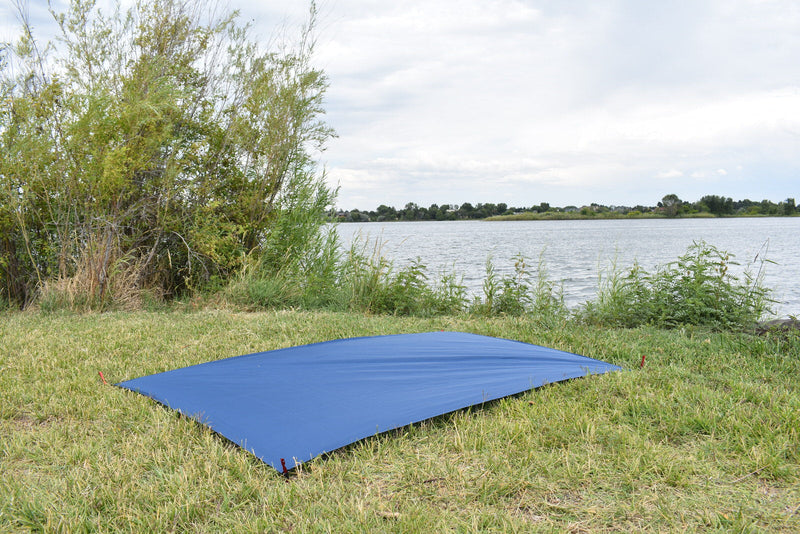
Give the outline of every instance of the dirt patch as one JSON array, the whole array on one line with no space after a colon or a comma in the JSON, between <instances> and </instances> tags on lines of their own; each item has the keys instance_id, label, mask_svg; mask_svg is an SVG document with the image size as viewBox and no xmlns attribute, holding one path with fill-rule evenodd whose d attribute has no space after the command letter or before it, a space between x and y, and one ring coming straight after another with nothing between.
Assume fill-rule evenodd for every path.
<instances>
[{"instance_id":1,"label":"dirt patch","mask_svg":"<svg viewBox=\"0 0 800 534\"><path fill-rule=\"evenodd\" d=\"M21 413L11 417L11 422L13 430L22 431L27 431L49 427L56 423L60 422L60 418L52 415L41 417L28 413Z\"/></svg>"}]
</instances>

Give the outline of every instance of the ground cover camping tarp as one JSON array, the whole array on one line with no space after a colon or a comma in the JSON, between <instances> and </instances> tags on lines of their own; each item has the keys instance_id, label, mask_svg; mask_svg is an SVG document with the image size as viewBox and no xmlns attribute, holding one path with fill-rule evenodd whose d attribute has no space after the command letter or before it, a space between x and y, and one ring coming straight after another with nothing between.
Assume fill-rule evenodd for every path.
<instances>
[{"instance_id":1,"label":"ground cover camping tarp","mask_svg":"<svg viewBox=\"0 0 800 534\"><path fill-rule=\"evenodd\" d=\"M442 414L522 392L545 384L621 369L616 366L595 359L522 342L457 332L435 332L343 339L228 358L125 381L117 385L140 393L203 423L280 471L283 458L290 469L301 463L364 438Z\"/></svg>"}]
</instances>

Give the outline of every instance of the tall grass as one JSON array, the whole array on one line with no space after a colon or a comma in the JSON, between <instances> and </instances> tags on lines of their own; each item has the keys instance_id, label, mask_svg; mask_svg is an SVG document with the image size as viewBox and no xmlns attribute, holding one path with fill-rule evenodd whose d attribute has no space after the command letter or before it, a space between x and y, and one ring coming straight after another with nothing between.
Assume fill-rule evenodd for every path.
<instances>
[{"instance_id":1,"label":"tall grass","mask_svg":"<svg viewBox=\"0 0 800 534\"><path fill-rule=\"evenodd\" d=\"M340 311L355 311L374 314L429 316L458 314L465 310L468 302L466 288L455 273L442 272L434 281L429 277L426 266L418 259L399 269L381 253L382 243L378 240L359 239L354 241L345 253L325 256L315 265L326 272L322 277L318 271L308 276L301 276L299 272L282 269L273 272L257 270L247 271L226 289L226 295L238 306L253 309L293 307L307 309L324 309Z\"/></svg>"},{"instance_id":2,"label":"tall grass","mask_svg":"<svg viewBox=\"0 0 800 534\"><path fill-rule=\"evenodd\" d=\"M730 254L704 242L693 243L677 260L649 272L636 263L627 269L621 269L614 263L600 274L596 297L572 311L565 306L562 286L550 278L542 253L534 268L522 254L513 257L513 273L500 274L491 257L487 259L481 294L470 295L459 275L445 271L432 277L420 258L399 269L383 254L380 240L356 239L344 254L327 259L326 277L304 278L282 270L270 276L245 276L228 288L228 294L237 305L250 309L291 307L397 315L426 316L465 314L484 317L499 316L524 316L550 326L571 319L594 325L632 328L643 325L671 328L688 325L720 330L752 328L771 308L770 290L763 285L765 258L761 255L759 267L748 266L740 277L733 274L731 267L738 265Z\"/></svg>"},{"instance_id":3,"label":"tall grass","mask_svg":"<svg viewBox=\"0 0 800 534\"><path fill-rule=\"evenodd\" d=\"M763 285L763 260L757 273L748 266L741 280L731 272L731 266L738 265L730 254L702 241L693 243L678 260L649 272L637 264L626 271L620 271L614 264L600 279L597 298L584 304L577 314L582 321L598 325L631 327L650 325L669 328L685 325L696 325L718 330L751 328L765 313L770 312L770 290Z\"/></svg>"},{"instance_id":4,"label":"tall grass","mask_svg":"<svg viewBox=\"0 0 800 534\"><path fill-rule=\"evenodd\" d=\"M272 272L255 269L246 271L226 289L226 296L244 309L283 308L324 309L339 311L354 311L367 313L425 317L445 315L470 314L482 316L532 316L546 322L565 320L569 314L562 297L561 287L549 279L542 256L534 272L523 255L514 256L514 273L502 275L496 272L491 258L487 259L485 280L482 295L470 295L460 275L446 270L432 276L427 267L419 258L399 268L383 254L381 240L360 238L353 241L347 251L340 255L328 257L324 263L328 276L302 277L286 268Z\"/></svg>"},{"instance_id":5,"label":"tall grass","mask_svg":"<svg viewBox=\"0 0 800 534\"><path fill-rule=\"evenodd\" d=\"M483 285L483 298L476 297L470 310L473 314L495 316L500 315L517 316L528 315L542 322L551 323L566 319L569 314L563 299L562 288L549 279L543 257L544 250L540 256L535 273L532 273L526 258L520 254L514 257L514 274L498 275L491 258L486 261L486 275Z\"/></svg>"},{"instance_id":6,"label":"tall grass","mask_svg":"<svg viewBox=\"0 0 800 534\"><path fill-rule=\"evenodd\" d=\"M564 303L562 284L550 278L542 251L535 267L522 255L513 256L513 273L500 273L491 257L487 258L482 291L476 295L471 294L456 271L443 270L432 274L419 258L399 268L383 254L381 239L356 238L347 250L341 251L335 231L308 233L302 254L266 255L254 260L245 260L243 270L214 297L204 296L215 306L226 303L243 310L282 309L324 310L425 317L463 314L484 317L505 316L526 317L550 326L572 320L593 325L631 328L646 325L669 328L691 325L718 330L748 329L772 310L771 291L763 285L765 264L771 263L761 251L756 259L760 264L749 265L741 276L734 275L730 267L738 265L730 254L704 242L694 243L676 260L649 272L636 263L624 269L613 263L608 269L600 271L596 297L571 310ZM62 309L107 309L109 302L77 302L72 296L86 293L66 290L54 284L41 294L40 308L46 311ZM116 298L116 308L152 307L159 297L142 291L128 300ZM314 227L293 222L285 231L288 236L295 227ZM293 241L290 237L282 236L281 243ZM286 250L283 245L268 250ZM109 286L109 294L117 290Z\"/></svg>"}]
</instances>

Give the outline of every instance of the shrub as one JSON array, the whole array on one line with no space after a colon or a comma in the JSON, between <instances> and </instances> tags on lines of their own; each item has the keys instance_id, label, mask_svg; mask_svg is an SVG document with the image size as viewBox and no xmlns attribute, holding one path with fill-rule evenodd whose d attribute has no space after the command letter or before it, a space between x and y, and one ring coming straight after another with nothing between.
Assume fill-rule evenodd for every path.
<instances>
[{"instance_id":1,"label":"shrub","mask_svg":"<svg viewBox=\"0 0 800 534\"><path fill-rule=\"evenodd\" d=\"M245 26L238 26L235 14L219 16L213 5L175 0L136 0L130 8L101 13L93 1L72 0L65 13L53 13L62 33L56 43L39 44L24 16L19 43L0 48L0 235L0 284L7 299L24 308L40 294L48 306L81 307L133 302L138 292L169 297L214 286L239 274L245 266L260 265L258 279L266 280L288 265L293 273L330 275L331 240L323 234L323 213L336 196L316 169L315 158L333 132L320 120L327 81L323 73L310 65L314 12L295 46L284 44L278 52L262 50Z\"/></svg>"},{"instance_id":2,"label":"shrub","mask_svg":"<svg viewBox=\"0 0 800 534\"><path fill-rule=\"evenodd\" d=\"M486 275L483 286L483 299L477 298L473 303L472 312L481 315L505 315L518 316L525 315L544 322L566 319L568 311L564 303L561 288L556 286L548 277L542 253L538 264L535 279L531 274L527 261L521 254L514 257L514 274L498 275L490 257L486 263Z\"/></svg>"},{"instance_id":3,"label":"shrub","mask_svg":"<svg viewBox=\"0 0 800 534\"><path fill-rule=\"evenodd\" d=\"M367 255L368 242L357 239L353 243L349 252L340 267L341 273L337 286L342 295L339 300L349 309L369 312L403 315L429 316L455 314L465 311L467 301L466 288L455 274L442 272L437 281L431 281L427 274L427 268L419 258L404 268L395 271L393 264L381 255L381 243L376 239L371 255Z\"/></svg>"},{"instance_id":4,"label":"shrub","mask_svg":"<svg viewBox=\"0 0 800 534\"><path fill-rule=\"evenodd\" d=\"M730 272L730 265L737 265L730 254L702 241L693 243L677 261L658 268L655 272L649 273L636 264L626 273L620 273L613 264L605 279L601 277L596 300L585 303L579 313L581 319L592 324L631 327L647 324L670 328L685 325L697 325L719 330L750 327L770 310L770 291L763 286L763 268L754 275L750 268L745 270L743 281Z\"/></svg>"}]
</instances>

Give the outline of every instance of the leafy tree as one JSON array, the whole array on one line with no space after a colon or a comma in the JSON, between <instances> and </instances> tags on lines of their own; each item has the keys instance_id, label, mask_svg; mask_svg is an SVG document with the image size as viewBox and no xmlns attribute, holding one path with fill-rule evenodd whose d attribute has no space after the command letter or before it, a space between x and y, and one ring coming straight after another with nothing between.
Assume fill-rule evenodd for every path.
<instances>
[{"instance_id":1,"label":"leafy tree","mask_svg":"<svg viewBox=\"0 0 800 534\"><path fill-rule=\"evenodd\" d=\"M395 208L384 205L379 205L376 211L378 216L378 221L392 221L397 219L397 212Z\"/></svg>"},{"instance_id":2,"label":"leafy tree","mask_svg":"<svg viewBox=\"0 0 800 534\"><path fill-rule=\"evenodd\" d=\"M702 197L698 204L704 207L711 213L718 216L732 214L734 209L734 204L732 199L714 195L708 195L703 197Z\"/></svg>"},{"instance_id":3,"label":"leafy tree","mask_svg":"<svg viewBox=\"0 0 800 534\"><path fill-rule=\"evenodd\" d=\"M678 213L681 207L682 203L681 199L675 194L668 194L663 197L660 204L664 209L665 214L669 217L675 217Z\"/></svg>"},{"instance_id":4,"label":"leafy tree","mask_svg":"<svg viewBox=\"0 0 800 534\"><path fill-rule=\"evenodd\" d=\"M130 299L142 291L167 295L224 281L250 264L259 270L294 269L307 272L319 258L330 258L332 237L324 233L323 219L335 196L316 169L314 155L333 133L320 119L327 79L310 65L315 8L295 47L285 46L278 52L264 51L249 37L249 28L237 25L235 13L216 18L214 10L179 0L137 0L131 8L103 15L92 0L73 0L65 13L52 13L62 31L57 44L39 45L23 16L22 38L11 47L0 77L0 236L0 284L9 299L25 306L42 290L95 302Z\"/></svg>"},{"instance_id":5,"label":"leafy tree","mask_svg":"<svg viewBox=\"0 0 800 534\"><path fill-rule=\"evenodd\" d=\"M779 207L774 203L767 199L763 199L760 204L760 210L762 214L769 215L777 215L781 211Z\"/></svg>"},{"instance_id":6,"label":"leafy tree","mask_svg":"<svg viewBox=\"0 0 800 534\"><path fill-rule=\"evenodd\" d=\"M404 209L399 212L399 215L402 220L413 221L418 219L419 207L416 203L410 202L405 205Z\"/></svg>"},{"instance_id":7,"label":"leafy tree","mask_svg":"<svg viewBox=\"0 0 800 534\"><path fill-rule=\"evenodd\" d=\"M458 218L467 219L473 218L475 209L471 203L466 202L462 204L457 210Z\"/></svg>"}]
</instances>

